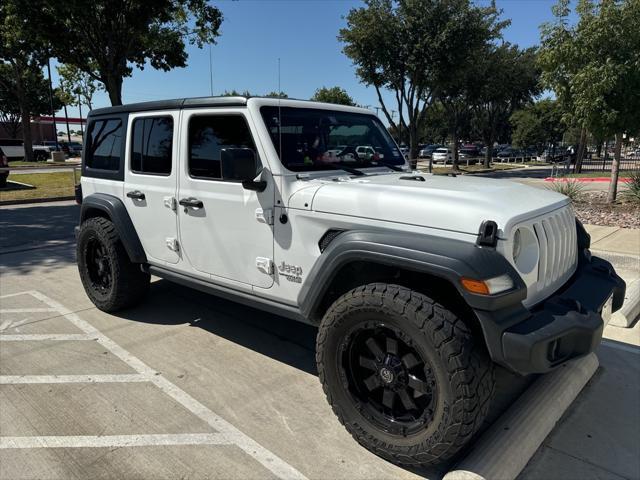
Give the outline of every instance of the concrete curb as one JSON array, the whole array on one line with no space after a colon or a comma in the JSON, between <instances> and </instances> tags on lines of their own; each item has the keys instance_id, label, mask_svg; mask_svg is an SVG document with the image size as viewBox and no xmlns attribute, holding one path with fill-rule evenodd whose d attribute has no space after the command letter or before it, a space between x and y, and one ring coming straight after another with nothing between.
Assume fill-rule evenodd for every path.
<instances>
[{"instance_id":1,"label":"concrete curb","mask_svg":"<svg viewBox=\"0 0 640 480\"><path fill-rule=\"evenodd\" d=\"M635 320L640 314L640 278L628 283L626 291L625 298L622 308L611 316L609 323L611 325L628 328L633 324Z\"/></svg>"},{"instance_id":2,"label":"concrete curb","mask_svg":"<svg viewBox=\"0 0 640 480\"><path fill-rule=\"evenodd\" d=\"M75 200L75 196L65 196L63 197L39 198L35 198L15 200L10 200L0 201L0 206L19 205L30 204L55 202L60 201Z\"/></svg>"},{"instance_id":3,"label":"concrete curb","mask_svg":"<svg viewBox=\"0 0 640 480\"><path fill-rule=\"evenodd\" d=\"M451 471L444 476L443 480L514 480L523 469L562 416L598 368L599 364L596 354L592 353L583 358L568 362L552 372L537 379L495 423L482 436L467 456Z\"/></svg>"}]
</instances>

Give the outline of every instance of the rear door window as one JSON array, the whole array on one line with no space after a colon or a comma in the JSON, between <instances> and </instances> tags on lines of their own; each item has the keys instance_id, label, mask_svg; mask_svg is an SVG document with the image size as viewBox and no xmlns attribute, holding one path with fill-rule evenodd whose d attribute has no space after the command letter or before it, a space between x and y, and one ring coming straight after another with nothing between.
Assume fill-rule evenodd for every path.
<instances>
[{"instance_id":1,"label":"rear door window","mask_svg":"<svg viewBox=\"0 0 640 480\"><path fill-rule=\"evenodd\" d=\"M85 158L86 166L93 169L116 171L120 169L122 151L123 131L121 119L100 119L93 122L91 125L88 137L89 143Z\"/></svg>"},{"instance_id":2,"label":"rear door window","mask_svg":"<svg viewBox=\"0 0 640 480\"><path fill-rule=\"evenodd\" d=\"M132 147L131 156L131 170L136 173L169 176L172 170L173 126L173 118L169 116L147 117L135 119L133 123L131 143Z\"/></svg>"}]
</instances>

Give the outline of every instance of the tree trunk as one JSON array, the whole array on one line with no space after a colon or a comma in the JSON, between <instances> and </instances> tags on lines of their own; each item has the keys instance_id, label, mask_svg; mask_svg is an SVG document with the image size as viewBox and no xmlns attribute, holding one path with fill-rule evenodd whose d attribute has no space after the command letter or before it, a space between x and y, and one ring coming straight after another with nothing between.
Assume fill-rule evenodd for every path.
<instances>
[{"instance_id":1,"label":"tree trunk","mask_svg":"<svg viewBox=\"0 0 640 480\"><path fill-rule=\"evenodd\" d=\"M576 154L575 173L581 173L585 150L586 150L586 146L587 132L585 127L582 127L580 137L578 148Z\"/></svg>"},{"instance_id":2,"label":"tree trunk","mask_svg":"<svg viewBox=\"0 0 640 480\"><path fill-rule=\"evenodd\" d=\"M123 79L116 75L110 75L106 77L105 88L107 90L112 106L122 105L122 87Z\"/></svg>"},{"instance_id":3,"label":"tree trunk","mask_svg":"<svg viewBox=\"0 0 640 480\"><path fill-rule=\"evenodd\" d=\"M68 115L67 106L65 103L64 105L65 119L67 134L69 144L71 141L69 124Z\"/></svg>"},{"instance_id":4,"label":"tree trunk","mask_svg":"<svg viewBox=\"0 0 640 480\"><path fill-rule=\"evenodd\" d=\"M21 104L21 116L22 132L24 148L25 155L24 160L27 161L33 161L33 157L32 138L30 124L30 114L24 106L24 102L20 102Z\"/></svg>"},{"instance_id":5,"label":"tree trunk","mask_svg":"<svg viewBox=\"0 0 640 480\"><path fill-rule=\"evenodd\" d=\"M409 161L412 169L417 168L418 148L418 128L416 120L410 124L408 128L409 134ZM415 164L413 163L415 159Z\"/></svg>"},{"instance_id":6,"label":"tree trunk","mask_svg":"<svg viewBox=\"0 0 640 480\"><path fill-rule=\"evenodd\" d=\"M453 156L452 167L452 171L459 171L458 158L458 150L457 146L458 140L458 134L456 130L455 129L452 133L452 152Z\"/></svg>"},{"instance_id":7,"label":"tree trunk","mask_svg":"<svg viewBox=\"0 0 640 480\"><path fill-rule=\"evenodd\" d=\"M486 145L486 150L484 162L484 167L486 168L490 168L491 160L492 160L493 148L493 138L487 136L483 138L484 141Z\"/></svg>"},{"instance_id":8,"label":"tree trunk","mask_svg":"<svg viewBox=\"0 0 640 480\"><path fill-rule=\"evenodd\" d=\"M615 136L614 157L611 168L611 176L609 188L607 198L607 203L612 203L616 200L617 194L617 186L619 174L619 169L621 158L622 137L622 133L617 133Z\"/></svg>"}]
</instances>

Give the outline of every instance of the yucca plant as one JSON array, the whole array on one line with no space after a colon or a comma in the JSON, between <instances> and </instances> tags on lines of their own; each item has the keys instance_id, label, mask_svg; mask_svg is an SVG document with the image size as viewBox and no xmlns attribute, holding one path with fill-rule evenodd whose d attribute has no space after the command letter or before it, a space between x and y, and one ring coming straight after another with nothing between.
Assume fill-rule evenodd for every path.
<instances>
[{"instance_id":1,"label":"yucca plant","mask_svg":"<svg viewBox=\"0 0 640 480\"><path fill-rule=\"evenodd\" d=\"M577 202L582 198L584 191L584 185L580 181L571 179L562 179L558 180L555 180L549 185L546 187L549 189L562 194L570 198L572 202Z\"/></svg>"},{"instance_id":2,"label":"yucca plant","mask_svg":"<svg viewBox=\"0 0 640 480\"><path fill-rule=\"evenodd\" d=\"M626 187L622 193L623 198L631 202L636 203L640 203L640 170L636 170L631 173L629 180L626 184Z\"/></svg>"}]
</instances>

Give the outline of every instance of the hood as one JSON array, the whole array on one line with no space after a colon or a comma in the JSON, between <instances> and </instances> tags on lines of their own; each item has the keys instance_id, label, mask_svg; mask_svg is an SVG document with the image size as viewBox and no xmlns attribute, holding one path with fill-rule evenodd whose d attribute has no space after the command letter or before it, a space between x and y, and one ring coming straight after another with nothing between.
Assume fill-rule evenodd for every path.
<instances>
[{"instance_id":1,"label":"hood","mask_svg":"<svg viewBox=\"0 0 640 480\"><path fill-rule=\"evenodd\" d=\"M307 190L307 195L314 191L309 207L314 211L442 229L476 235L483 220L495 220L500 230L499 235L502 239L515 223L538 216L566 205L569 201L567 197L558 193L528 186L506 180L499 180L466 175L453 176L397 173L354 178L342 178L331 181L322 180L320 188ZM422 177L424 181L410 180L411 177Z\"/></svg>"}]
</instances>

